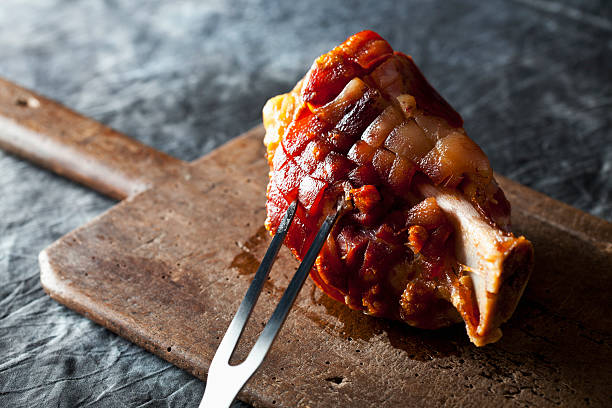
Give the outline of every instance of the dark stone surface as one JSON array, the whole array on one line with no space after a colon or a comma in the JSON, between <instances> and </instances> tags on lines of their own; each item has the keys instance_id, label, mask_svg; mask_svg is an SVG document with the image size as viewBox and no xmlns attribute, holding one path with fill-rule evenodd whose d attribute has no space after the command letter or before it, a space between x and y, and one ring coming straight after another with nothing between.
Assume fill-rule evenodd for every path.
<instances>
[{"instance_id":1,"label":"dark stone surface","mask_svg":"<svg viewBox=\"0 0 612 408\"><path fill-rule=\"evenodd\" d=\"M611 221L612 215L612 3L604 1L433 1L320 3L272 1L93 2L4 0L0 8L0 75L63 103L152 146L186 160L194 159L260 122L260 109L267 98L290 88L317 56L364 27L376 30L397 49L411 54L433 84L464 117L469 135L483 147L498 172L560 200ZM50 300L40 287L36 254L50 243L113 205L112 201L0 151L0 406L196 406L204 389L202 382Z\"/></svg>"}]
</instances>

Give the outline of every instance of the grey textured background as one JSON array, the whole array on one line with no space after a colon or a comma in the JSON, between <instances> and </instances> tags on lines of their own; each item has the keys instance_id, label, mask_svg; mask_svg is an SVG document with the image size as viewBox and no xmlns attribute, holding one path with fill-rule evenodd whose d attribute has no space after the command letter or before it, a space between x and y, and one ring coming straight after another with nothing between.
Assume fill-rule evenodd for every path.
<instances>
[{"instance_id":1,"label":"grey textured background","mask_svg":"<svg viewBox=\"0 0 612 408\"><path fill-rule=\"evenodd\" d=\"M219 1L39 1L3 0L0 4L0 75L44 94L148 144L185 160L195 159L260 122L260 111L267 98L290 88L317 56L364 27L378 31L397 49L411 54L433 84L464 117L469 135L483 147L498 172L560 200L611 221L612 212L612 2L606 1L380 1L371 2ZM82 187L0 152L0 406L196 407L205 386L200 381L52 301L40 289L37 253L52 242L112 206L114 202Z\"/></svg>"}]
</instances>

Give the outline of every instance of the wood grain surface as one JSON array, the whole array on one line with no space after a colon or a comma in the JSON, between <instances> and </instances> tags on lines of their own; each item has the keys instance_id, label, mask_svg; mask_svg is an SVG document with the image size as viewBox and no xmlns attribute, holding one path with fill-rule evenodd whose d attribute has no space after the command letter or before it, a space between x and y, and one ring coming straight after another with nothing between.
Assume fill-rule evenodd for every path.
<instances>
[{"instance_id":1,"label":"wood grain surface","mask_svg":"<svg viewBox=\"0 0 612 408\"><path fill-rule=\"evenodd\" d=\"M257 407L397 406L590 405L612 405L609 387L611 350L611 303L612 225L501 177L500 182L512 204L515 230L533 240L537 264L524 296L513 318L503 326L504 336L500 342L479 349L470 344L461 325L438 331L418 330L396 322L372 318L349 309L326 297L308 280L265 363L239 396ZM190 165L189 177L167 178L155 187L129 198L96 219L55 242L40 255L42 285L53 298L150 351L205 380L207 369L217 346L270 240L263 227L267 166L263 156L263 129L258 127ZM287 249L282 250L234 359L240 359L269 316L297 265Z\"/></svg>"}]
</instances>

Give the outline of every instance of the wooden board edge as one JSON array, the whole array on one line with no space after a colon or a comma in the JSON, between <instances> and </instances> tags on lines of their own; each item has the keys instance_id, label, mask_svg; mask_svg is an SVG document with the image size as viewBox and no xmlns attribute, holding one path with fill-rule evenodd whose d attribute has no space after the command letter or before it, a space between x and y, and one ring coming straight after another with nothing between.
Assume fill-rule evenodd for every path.
<instances>
[{"instance_id":1,"label":"wooden board edge","mask_svg":"<svg viewBox=\"0 0 612 408\"><path fill-rule=\"evenodd\" d=\"M171 353L166 349L166 345L156 340L137 324L130 325L132 330L124 330L125 325L114 310L101 306L73 288L68 291L68 286L53 266L49 258L48 251L53 249L55 243L40 252L38 257L40 272L40 280L43 290L54 300L92 321L164 360L178 367L205 382L210 362L197 354L186 352L177 353L176 349ZM124 315L119 315L127 320L131 317ZM186 364L188 360L196 364Z\"/></svg>"},{"instance_id":2,"label":"wooden board edge","mask_svg":"<svg viewBox=\"0 0 612 408\"><path fill-rule=\"evenodd\" d=\"M494 175L512 205L513 212L518 210L541 221L552 225L564 232L588 242L607 253L612 253L612 224L604 219L585 212L577 208L548 196L544 194L498 174Z\"/></svg>"}]
</instances>

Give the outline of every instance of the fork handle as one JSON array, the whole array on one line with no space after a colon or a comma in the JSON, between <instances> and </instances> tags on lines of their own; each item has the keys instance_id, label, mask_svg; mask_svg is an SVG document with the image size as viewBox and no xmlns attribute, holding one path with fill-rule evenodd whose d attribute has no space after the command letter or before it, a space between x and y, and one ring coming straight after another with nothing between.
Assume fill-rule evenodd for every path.
<instances>
[{"instance_id":1,"label":"fork handle","mask_svg":"<svg viewBox=\"0 0 612 408\"><path fill-rule=\"evenodd\" d=\"M55 102L26 89L0 78L0 148L114 198L122 199L139 192L170 178L185 175L188 170L186 163L145 145L91 119L85 117Z\"/></svg>"}]
</instances>

